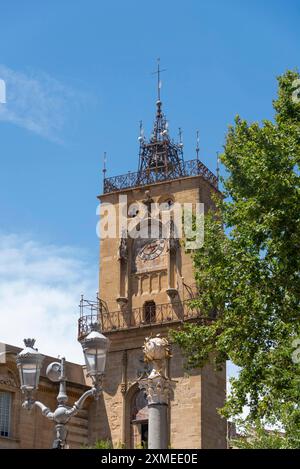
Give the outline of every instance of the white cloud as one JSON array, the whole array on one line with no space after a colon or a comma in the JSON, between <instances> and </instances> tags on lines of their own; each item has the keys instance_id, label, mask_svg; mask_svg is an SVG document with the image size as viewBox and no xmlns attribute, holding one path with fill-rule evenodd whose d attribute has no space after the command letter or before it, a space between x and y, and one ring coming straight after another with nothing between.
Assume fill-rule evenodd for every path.
<instances>
[{"instance_id":1,"label":"white cloud","mask_svg":"<svg viewBox=\"0 0 300 469\"><path fill-rule=\"evenodd\" d=\"M77 332L77 321L79 314L78 305L81 293L90 298L95 297L97 286L97 266L88 264L85 258L85 253L73 248L42 244L18 235L0 235L0 341L19 346L23 346L23 338L30 337L36 338L36 345L42 353L54 356L65 355L68 361L83 362L81 347L76 338Z\"/></svg>"},{"instance_id":2,"label":"white cloud","mask_svg":"<svg viewBox=\"0 0 300 469\"><path fill-rule=\"evenodd\" d=\"M12 123L54 141L62 143L62 133L67 123L74 117L74 108L83 103L83 95L67 87L45 73L25 74L11 69L3 65L0 65L0 79L4 80L6 87L6 104L0 104L0 120Z\"/></svg>"}]
</instances>

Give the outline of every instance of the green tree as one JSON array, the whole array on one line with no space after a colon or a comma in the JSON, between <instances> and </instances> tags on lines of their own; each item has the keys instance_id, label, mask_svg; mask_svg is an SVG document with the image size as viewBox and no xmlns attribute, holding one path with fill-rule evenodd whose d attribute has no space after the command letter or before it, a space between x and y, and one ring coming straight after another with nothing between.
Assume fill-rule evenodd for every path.
<instances>
[{"instance_id":1,"label":"green tree","mask_svg":"<svg viewBox=\"0 0 300 469\"><path fill-rule=\"evenodd\" d=\"M210 325L199 324L187 324L183 329L171 333L173 339L182 347L189 367L201 367L212 357L217 368L228 359L241 368L239 376L231 380L231 392L221 413L225 417L237 417L246 404L250 409L249 422L263 421L270 424L279 423L283 426L289 447L300 447L300 395L299 364L292 359L296 339L300 337L299 305L300 293L300 201L299 184L300 150L300 101L294 87L299 86L299 73L288 71L278 79L278 97L273 103L275 114L273 121L265 120L261 123L248 123L237 115L234 125L229 128L221 160L227 172L224 182L224 199L216 198L216 212L207 214L205 221L205 245L194 253L195 278L201 295L192 303L207 316L217 315Z\"/></svg>"},{"instance_id":2,"label":"green tree","mask_svg":"<svg viewBox=\"0 0 300 469\"><path fill-rule=\"evenodd\" d=\"M283 433L276 430L266 430L259 420L254 426L248 423L244 424L240 430L239 436L230 440L230 447L237 449L292 449L293 447Z\"/></svg>"}]
</instances>

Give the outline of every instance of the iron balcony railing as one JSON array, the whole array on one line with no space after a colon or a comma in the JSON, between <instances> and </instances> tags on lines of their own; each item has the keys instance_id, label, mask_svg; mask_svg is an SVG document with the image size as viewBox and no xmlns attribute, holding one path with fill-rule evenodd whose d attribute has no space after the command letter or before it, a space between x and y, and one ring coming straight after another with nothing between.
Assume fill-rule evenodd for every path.
<instances>
[{"instance_id":1,"label":"iron balcony railing","mask_svg":"<svg viewBox=\"0 0 300 469\"><path fill-rule=\"evenodd\" d=\"M158 304L151 306L149 304L139 308L134 308L130 310L109 312L107 308L104 308L102 302L91 302L82 299L80 310L80 317L78 321L78 338L81 338L90 332L92 325L97 324L103 333L143 327L150 327L164 324L180 322L195 319L200 319L205 322L210 322L212 318L203 317L198 309L191 306L191 300L185 300L181 302L174 303Z\"/></svg>"},{"instance_id":2,"label":"iron balcony railing","mask_svg":"<svg viewBox=\"0 0 300 469\"><path fill-rule=\"evenodd\" d=\"M152 184L168 180L180 179L186 177L197 176L201 176L216 188L218 188L218 178L200 161L196 159L182 162L180 170L179 172L177 167L175 172L168 168L165 171L163 166L161 169L149 169L137 172L129 172L126 174L104 179L104 194L119 191L126 189L137 187L147 184Z\"/></svg>"}]
</instances>

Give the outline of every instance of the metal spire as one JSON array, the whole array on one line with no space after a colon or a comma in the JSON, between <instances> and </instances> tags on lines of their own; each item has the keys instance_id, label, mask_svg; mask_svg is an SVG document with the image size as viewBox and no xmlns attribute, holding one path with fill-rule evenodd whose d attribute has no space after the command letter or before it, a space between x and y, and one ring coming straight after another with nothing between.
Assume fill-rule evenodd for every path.
<instances>
[{"instance_id":1,"label":"metal spire","mask_svg":"<svg viewBox=\"0 0 300 469\"><path fill-rule=\"evenodd\" d=\"M139 184L146 184L154 178L159 178L163 180L175 174L179 176L183 173L183 143L176 144L170 139L167 120L162 110L162 104L160 100L160 92L161 86L160 75L165 69L160 69L160 58L157 61L157 71L152 73L157 75L157 93L158 99L156 103L157 107L153 130L149 140L145 139L142 130L142 125L140 125L140 135L139 137L140 145L138 175L138 180Z\"/></svg>"}]
</instances>

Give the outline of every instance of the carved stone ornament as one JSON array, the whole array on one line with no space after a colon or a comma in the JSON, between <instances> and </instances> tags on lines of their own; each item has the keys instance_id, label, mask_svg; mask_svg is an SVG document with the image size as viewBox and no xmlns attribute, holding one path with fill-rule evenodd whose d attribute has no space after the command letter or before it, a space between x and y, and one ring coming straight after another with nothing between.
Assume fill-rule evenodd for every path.
<instances>
[{"instance_id":1,"label":"carved stone ornament","mask_svg":"<svg viewBox=\"0 0 300 469\"><path fill-rule=\"evenodd\" d=\"M174 288L168 288L166 291L167 295L172 299L176 298L176 297L178 294L178 289Z\"/></svg>"},{"instance_id":2,"label":"carved stone ornament","mask_svg":"<svg viewBox=\"0 0 300 469\"><path fill-rule=\"evenodd\" d=\"M125 311L126 309L126 307L128 303L128 299L129 298L125 297L119 296L121 297L117 297L116 300L121 310L121 311Z\"/></svg>"},{"instance_id":3,"label":"carved stone ornament","mask_svg":"<svg viewBox=\"0 0 300 469\"><path fill-rule=\"evenodd\" d=\"M142 202L145 206L147 210L148 215L152 214L151 213L151 203L153 203L153 201L151 197L150 191L148 190L146 190L145 193L145 199L142 200Z\"/></svg>"},{"instance_id":4,"label":"carved stone ornament","mask_svg":"<svg viewBox=\"0 0 300 469\"><path fill-rule=\"evenodd\" d=\"M155 404L166 404L168 403L171 386L171 382L166 378L162 376L157 376L152 378L148 377L148 378L140 380L139 385L140 389L144 389L147 395L148 405Z\"/></svg>"},{"instance_id":5,"label":"carved stone ornament","mask_svg":"<svg viewBox=\"0 0 300 469\"><path fill-rule=\"evenodd\" d=\"M15 381L14 376L10 373L6 374L0 374L0 385L5 385L11 387L18 387L17 383Z\"/></svg>"},{"instance_id":6,"label":"carved stone ornament","mask_svg":"<svg viewBox=\"0 0 300 469\"><path fill-rule=\"evenodd\" d=\"M128 256L128 241L125 233L123 231L120 239L119 250L119 260L126 262L127 262Z\"/></svg>"},{"instance_id":7,"label":"carved stone ornament","mask_svg":"<svg viewBox=\"0 0 300 469\"><path fill-rule=\"evenodd\" d=\"M165 367L167 358L171 357L169 341L165 338L161 338L158 333L156 337L146 338L143 346L144 358L146 363L152 363L153 368L149 376L150 379L157 377L162 377L166 378L165 373Z\"/></svg>"}]
</instances>

